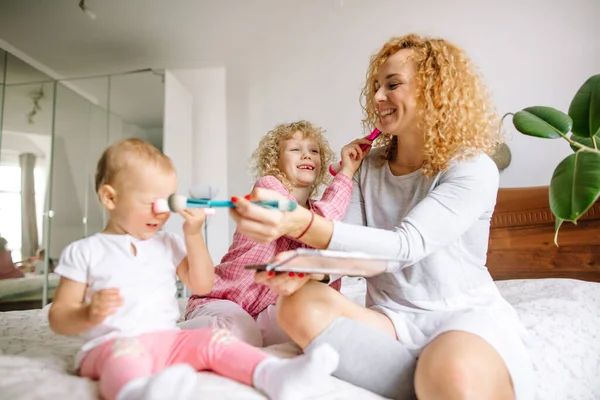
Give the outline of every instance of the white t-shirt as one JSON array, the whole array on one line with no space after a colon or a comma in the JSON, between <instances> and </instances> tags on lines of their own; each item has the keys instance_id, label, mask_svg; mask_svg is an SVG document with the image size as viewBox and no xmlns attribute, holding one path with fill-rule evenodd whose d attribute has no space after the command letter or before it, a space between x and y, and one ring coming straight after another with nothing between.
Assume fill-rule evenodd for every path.
<instances>
[{"instance_id":1,"label":"white t-shirt","mask_svg":"<svg viewBox=\"0 0 600 400\"><path fill-rule=\"evenodd\" d=\"M389 272L367 279L367 306L382 306L397 311L418 310L450 310L499 299L500 295L486 267L486 258L491 217L494 210L498 188L499 176L497 167L487 155L480 155L452 163L448 169L430 177L424 177L421 170L405 175L393 176L387 161L381 166L382 149L372 149L355 175L351 204L343 222L334 222L334 230L329 246L330 250L355 251L398 259L387 266Z\"/></svg>"},{"instance_id":2,"label":"white t-shirt","mask_svg":"<svg viewBox=\"0 0 600 400\"><path fill-rule=\"evenodd\" d=\"M127 235L96 234L90 237L72 243L64 249L55 271L59 275L88 285L86 292L86 302L90 302L93 294L102 289L118 288L123 299L123 304L114 315L109 316L100 324L80 335L86 341L76 358L77 367L85 353L102 342L116 337L135 336L152 331L161 330L177 329L176 322L180 315L176 295L176 268L186 255L185 244L181 237L167 232L159 232L148 240L139 240ZM135 256L132 247L136 250Z\"/></svg>"}]
</instances>

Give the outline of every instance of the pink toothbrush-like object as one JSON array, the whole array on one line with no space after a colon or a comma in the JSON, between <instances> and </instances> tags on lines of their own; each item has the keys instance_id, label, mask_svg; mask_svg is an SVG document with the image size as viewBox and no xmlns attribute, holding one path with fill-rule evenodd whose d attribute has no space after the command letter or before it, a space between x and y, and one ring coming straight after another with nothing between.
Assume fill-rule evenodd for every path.
<instances>
[{"instance_id":1,"label":"pink toothbrush-like object","mask_svg":"<svg viewBox=\"0 0 600 400\"><path fill-rule=\"evenodd\" d=\"M329 167L329 172L330 172L332 176L336 176L338 174L342 167L342 161L341 161L337 164L331 164ZM376 127L372 132L366 139L372 142L382 133ZM363 151L364 150L370 145L365 144L361 144L360 147Z\"/></svg>"}]
</instances>

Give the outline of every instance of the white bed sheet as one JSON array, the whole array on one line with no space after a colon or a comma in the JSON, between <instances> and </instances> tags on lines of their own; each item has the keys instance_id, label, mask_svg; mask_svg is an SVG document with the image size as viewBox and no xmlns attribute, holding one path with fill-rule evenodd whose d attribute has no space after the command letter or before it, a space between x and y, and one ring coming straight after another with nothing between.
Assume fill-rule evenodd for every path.
<instances>
[{"instance_id":1,"label":"white bed sheet","mask_svg":"<svg viewBox=\"0 0 600 400\"><path fill-rule=\"evenodd\" d=\"M516 309L522 323L529 333L527 345L530 350L536 376L536 400L600 400L600 283L594 283L568 279L528 279L501 281L495 282L504 298ZM350 286L346 295L360 304L364 298L364 280L361 286L355 284Z\"/></svg>"},{"instance_id":2,"label":"white bed sheet","mask_svg":"<svg viewBox=\"0 0 600 400\"><path fill-rule=\"evenodd\" d=\"M537 377L537 400L600 399L600 338L596 332L600 327L600 284L564 279L547 279L543 280L518 280L498 282L498 286L505 297L516 309L531 335L529 345L531 350ZM41 310L0 313L0 399L28 400L47 399L79 399L84 400L97 398L96 384L89 380L72 375L73 357L80 343L78 339L55 336L49 331L45 312ZM198 379L197 399L265 399L262 395L250 388L210 373L199 373ZM379 397L332 377L327 392L321 399L381 399ZM346 279L344 293L360 304L364 298L364 281L357 279ZM268 352L282 356L293 356L299 350L291 344L266 348Z\"/></svg>"},{"instance_id":3,"label":"white bed sheet","mask_svg":"<svg viewBox=\"0 0 600 400\"><path fill-rule=\"evenodd\" d=\"M20 278L0 279L0 300L3 300L7 298L18 298L19 295L26 295L39 294L41 299L45 279L45 275L27 275L24 277ZM55 289L58 285L60 277L57 274L51 273L48 276L48 285L49 289Z\"/></svg>"}]
</instances>

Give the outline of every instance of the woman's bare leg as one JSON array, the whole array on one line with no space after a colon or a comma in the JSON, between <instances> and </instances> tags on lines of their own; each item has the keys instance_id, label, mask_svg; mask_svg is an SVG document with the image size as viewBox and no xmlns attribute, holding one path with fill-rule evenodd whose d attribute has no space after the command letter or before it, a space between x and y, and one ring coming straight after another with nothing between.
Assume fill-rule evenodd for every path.
<instances>
[{"instance_id":1,"label":"woman's bare leg","mask_svg":"<svg viewBox=\"0 0 600 400\"><path fill-rule=\"evenodd\" d=\"M479 399L500 400L515 399L511 378L505 364L500 355L491 345L477 335L460 331L450 331L440 335L433 340L424 348L419 357L415 374L415 388L417 396L420 400L434 399L438 400L471 399Z\"/></svg>"}]
</instances>

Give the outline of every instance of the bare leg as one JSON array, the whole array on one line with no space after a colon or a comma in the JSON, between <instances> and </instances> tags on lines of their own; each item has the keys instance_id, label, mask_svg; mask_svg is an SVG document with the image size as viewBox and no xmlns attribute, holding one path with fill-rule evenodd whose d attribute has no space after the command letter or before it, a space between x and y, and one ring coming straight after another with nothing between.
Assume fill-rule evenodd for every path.
<instances>
[{"instance_id":1,"label":"bare leg","mask_svg":"<svg viewBox=\"0 0 600 400\"><path fill-rule=\"evenodd\" d=\"M415 374L415 389L419 400L437 399L435 400L473 399L506 400L515 398L512 382L504 362L497 351L489 344L478 336L470 333L458 331L449 331L438 336L425 347L419 357Z\"/></svg>"}]
</instances>

